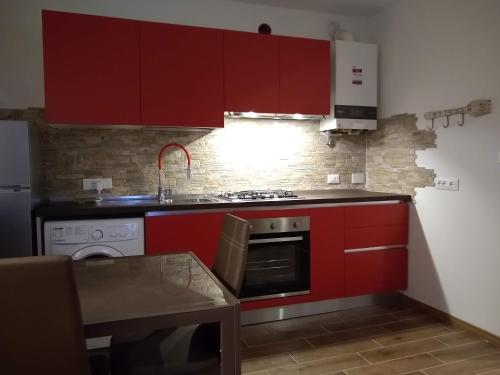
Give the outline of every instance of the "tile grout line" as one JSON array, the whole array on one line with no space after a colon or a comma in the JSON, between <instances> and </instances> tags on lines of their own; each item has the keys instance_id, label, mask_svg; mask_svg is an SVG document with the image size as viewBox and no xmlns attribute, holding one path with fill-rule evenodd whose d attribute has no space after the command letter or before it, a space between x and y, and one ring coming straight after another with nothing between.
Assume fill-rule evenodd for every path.
<instances>
[{"instance_id":1,"label":"tile grout line","mask_svg":"<svg viewBox=\"0 0 500 375\"><path fill-rule=\"evenodd\" d=\"M446 362L437 357L430 352L426 352L426 354L427 354L433 358L436 359L443 364L447 363Z\"/></svg>"},{"instance_id":2,"label":"tile grout line","mask_svg":"<svg viewBox=\"0 0 500 375\"><path fill-rule=\"evenodd\" d=\"M363 359L367 361L369 365L373 365L375 364L361 354L361 352L356 352L356 354L357 354Z\"/></svg>"},{"instance_id":3,"label":"tile grout line","mask_svg":"<svg viewBox=\"0 0 500 375\"><path fill-rule=\"evenodd\" d=\"M464 362L474 359L480 358L486 356L488 356L493 354L495 353L486 353L488 354L483 354L475 356L469 358L463 359L447 362L444 363L436 366L427 367L423 369L417 370L420 371L424 372L427 374L426 370L437 368L440 368L449 365Z\"/></svg>"}]
</instances>

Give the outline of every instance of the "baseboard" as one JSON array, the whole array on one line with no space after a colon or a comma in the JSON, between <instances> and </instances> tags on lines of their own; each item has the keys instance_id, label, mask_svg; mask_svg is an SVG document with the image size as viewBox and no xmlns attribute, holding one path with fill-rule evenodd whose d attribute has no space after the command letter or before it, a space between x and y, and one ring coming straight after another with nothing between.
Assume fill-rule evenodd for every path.
<instances>
[{"instance_id":1,"label":"baseboard","mask_svg":"<svg viewBox=\"0 0 500 375\"><path fill-rule=\"evenodd\" d=\"M424 303L407 296L401 293L401 301L409 306L426 313L457 328L464 329L472 332L478 335L483 337L487 340L497 345L500 345L500 337L462 320L451 315L445 312L430 306Z\"/></svg>"},{"instance_id":2,"label":"baseboard","mask_svg":"<svg viewBox=\"0 0 500 375\"><path fill-rule=\"evenodd\" d=\"M401 295L397 293L389 293L391 294L369 295L342 298L304 303L243 311L241 313L241 325L247 325L287 319L327 313L343 310L363 307L381 304L390 304L400 301Z\"/></svg>"}]
</instances>

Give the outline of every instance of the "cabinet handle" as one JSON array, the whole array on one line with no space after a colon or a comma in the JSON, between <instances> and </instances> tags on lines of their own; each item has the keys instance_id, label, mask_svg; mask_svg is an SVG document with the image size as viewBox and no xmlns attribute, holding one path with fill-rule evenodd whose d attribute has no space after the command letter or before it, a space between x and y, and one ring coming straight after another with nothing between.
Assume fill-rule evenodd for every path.
<instances>
[{"instance_id":1,"label":"cabinet handle","mask_svg":"<svg viewBox=\"0 0 500 375\"><path fill-rule=\"evenodd\" d=\"M363 248L351 249L346 249L345 248L344 253L357 253L362 252L377 251L393 249L400 248L406 248L408 244L401 244L399 245L382 246L374 247Z\"/></svg>"}]
</instances>

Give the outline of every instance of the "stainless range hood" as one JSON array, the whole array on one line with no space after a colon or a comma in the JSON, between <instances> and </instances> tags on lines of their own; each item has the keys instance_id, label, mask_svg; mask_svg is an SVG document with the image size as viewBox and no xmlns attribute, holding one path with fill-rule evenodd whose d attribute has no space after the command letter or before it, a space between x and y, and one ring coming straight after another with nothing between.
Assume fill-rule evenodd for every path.
<instances>
[{"instance_id":1,"label":"stainless range hood","mask_svg":"<svg viewBox=\"0 0 500 375\"><path fill-rule=\"evenodd\" d=\"M315 120L322 119L325 117L321 115L314 115L292 114L268 113L246 112L225 112L225 116L232 118L236 118L259 119L264 119L287 120Z\"/></svg>"}]
</instances>

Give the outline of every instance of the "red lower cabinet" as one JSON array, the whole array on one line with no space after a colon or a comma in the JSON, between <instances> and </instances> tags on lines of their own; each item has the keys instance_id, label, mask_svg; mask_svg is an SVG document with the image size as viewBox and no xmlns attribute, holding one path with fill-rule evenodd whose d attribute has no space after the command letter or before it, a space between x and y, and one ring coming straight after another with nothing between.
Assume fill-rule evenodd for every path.
<instances>
[{"instance_id":1,"label":"red lower cabinet","mask_svg":"<svg viewBox=\"0 0 500 375\"><path fill-rule=\"evenodd\" d=\"M164 216L145 217L146 254L153 254L167 252L174 252L193 251L207 267L212 267L214 262L219 238L221 231L224 213L215 213L179 214L172 213Z\"/></svg>"},{"instance_id":2,"label":"red lower cabinet","mask_svg":"<svg viewBox=\"0 0 500 375\"><path fill-rule=\"evenodd\" d=\"M344 296L344 208L320 208L311 210L311 293L315 301L318 300L338 298Z\"/></svg>"},{"instance_id":3,"label":"red lower cabinet","mask_svg":"<svg viewBox=\"0 0 500 375\"><path fill-rule=\"evenodd\" d=\"M391 249L361 252L347 253L345 257L345 280L346 296L355 296L359 295L394 291L406 289L407 285L407 273L408 261L406 248Z\"/></svg>"}]
</instances>

